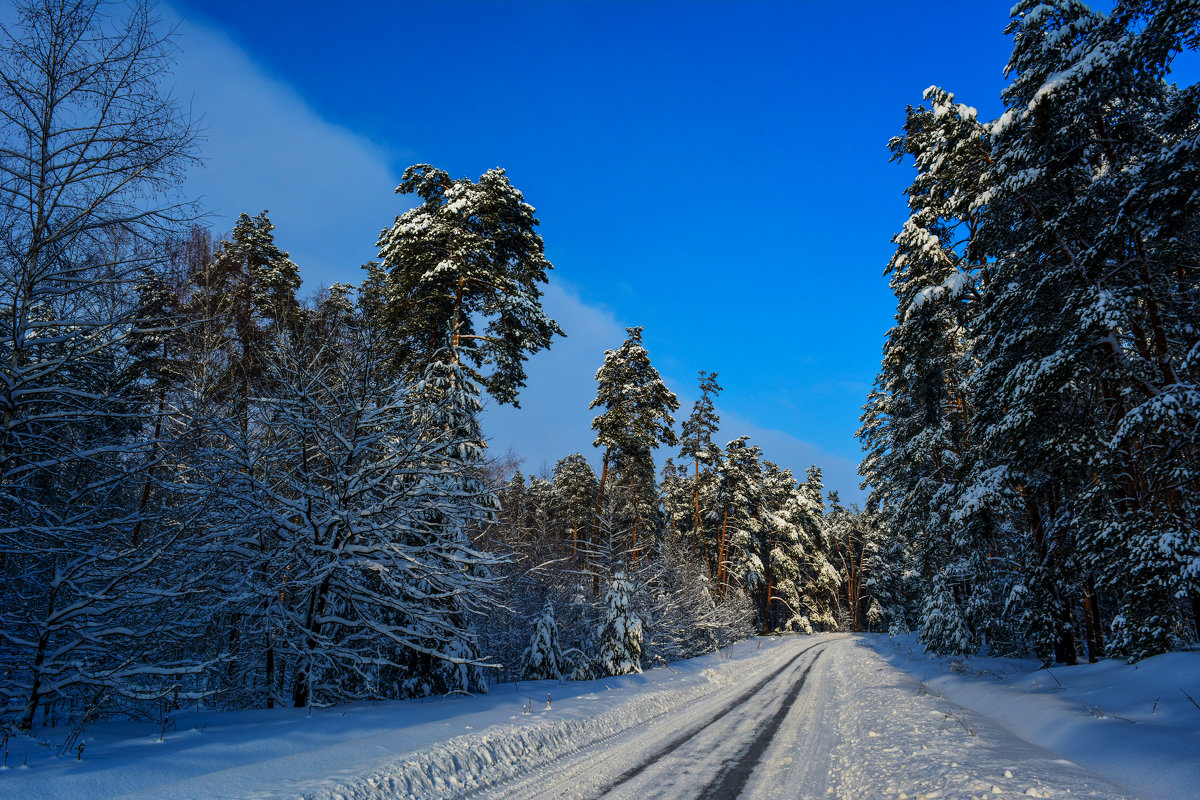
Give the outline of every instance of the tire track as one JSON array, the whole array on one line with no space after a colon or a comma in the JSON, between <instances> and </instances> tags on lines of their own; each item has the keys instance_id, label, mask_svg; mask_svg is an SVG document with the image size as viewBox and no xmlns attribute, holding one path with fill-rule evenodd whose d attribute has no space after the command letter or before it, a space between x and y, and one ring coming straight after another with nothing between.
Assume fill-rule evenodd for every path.
<instances>
[{"instance_id":1,"label":"tire track","mask_svg":"<svg viewBox=\"0 0 1200 800\"><path fill-rule=\"evenodd\" d=\"M467 790L454 793L453 797L459 800L470 800L481 795L491 795L499 792L496 797L525 796L513 792L536 776L554 768L556 764L567 764L612 743L653 727L656 723L680 711L680 706L661 711L633 726L619 730L555 754L534 765L501 779L489 779ZM727 713L734 707L796 663L799 657L819 645L829 645L829 640L812 643L795 655L789 658L783 666L773 670L767 677L758 681L750 691L746 691L718 711L704 724L694 727L694 731L701 730ZM698 697L689 702L705 702L715 698L726 690L722 689L711 694ZM674 749L682 745L673 741L667 745ZM592 797L604 797L603 792ZM603 756L606 751L602 750L597 755Z\"/></svg>"},{"instance_id":2,"label":"tire track","mask_svg":"<svg viewBox=\"0 0 1200 800\"><path fill-rule=\"evenodd\" d=\"M762 730L752 741L740 759L731 763L701 791L700 798L716 800L727 800L738 797L761 761L766 751L798 697L808 676L823 652L818 651L795 684L789 691L783 702Z\"/></svg>"},{"instance_id":3,"label":"tire track","mask_svg":"<svg viewBox=\"0 0 1200 800\"><path fill-rule=\"evenodd\" d=\"M603 797L621 785L635 778L648 769L736 709L789 669L807 653L826 642L817 642L802 650L781 667L754 684L701 724L693 726L670 741L638 764L631 767L606 784L595 797ZM819 651L802 675L796 687L790 690L783 703L782 713L777 712L768 725L771 735L778 730L786 713L798 694L799 690L821 651ZM711 795L706 787L705 797L729 797L733 795ZM751 745L750 749L754 748L762 737L761 733Z\"/></svg>"}]
</instances>

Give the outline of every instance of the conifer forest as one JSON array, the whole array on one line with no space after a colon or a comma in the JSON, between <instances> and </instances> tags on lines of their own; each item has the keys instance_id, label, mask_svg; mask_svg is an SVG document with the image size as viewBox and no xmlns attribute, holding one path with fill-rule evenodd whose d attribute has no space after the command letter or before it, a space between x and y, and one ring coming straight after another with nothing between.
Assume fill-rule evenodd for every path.
<instances>
[{"instance_id":1,"label":"conifer forest","mask_svg":"<svg viewBox=\"0 0 1200 800\"><path fill-rule=\"evenodd\" d=\"M346 269L358 279L318 287L289 253L288 233L262 208L245 208L229 231L214 228L184 179L205 161L204 126L166 81L178 42L145 1L15 0L0 33L0 727L15 739L45 728L193 712L340 708L358 703L521 691L521 681L582 682L631 675L789 634L808 643L833 633L909 635L928 656L1033 659L1057 674L1105 659L1134 664L1194 650L1200 638L1200 84L1177 85L1172 65L1200 48L1200 8L1193 3L1120 0L1103 13L1075 0L1020 0L1012 10L1002 114L992 120L937 84L894 113L899 125L886 149L908 177L908 217L895 219L894 256L878 266L896 301L877 376L860 414L862 506L827 488L821 465L777 463L753 438L721 426L723 379L710 364L688 365L694 385L668 387L638 325L596 357L589 451L563 453L540 471L490 446L484 405L520 407L531 363L573 334L543 306L556 273L519 174L497 166L476 177L422 162L403 170L393 219L380 219L375 260ZM746 791L728 772L716 797Z\"/></svg>"}]
</instances>

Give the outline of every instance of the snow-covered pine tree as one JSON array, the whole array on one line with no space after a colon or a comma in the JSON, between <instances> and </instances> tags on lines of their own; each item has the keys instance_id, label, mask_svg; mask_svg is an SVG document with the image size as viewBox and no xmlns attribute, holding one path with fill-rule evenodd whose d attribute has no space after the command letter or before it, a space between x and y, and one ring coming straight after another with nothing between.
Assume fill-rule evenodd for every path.
<instances>
[{"instance_id":1,"label":"snow-covered pine tree","mask_svg":"<svg viewBox=\"0 0 1200 800\"><path fill-rule=\"evenodd\" d=\"M521 677L526 680L561 679L562 675L563 656L559 643L553 603L547 600L530 641L529 646L522 656Z\"/></svg>"},{"instance_id":2,"label":"snow-covered pine tree","mask_svg":"<svg viewBox=\"0 0 1200 800\"><path fill-rule=\"evenodd\" d=\"M1122 299L1113 317L1122 348L1121 358L1105 378L1121 381L1126 396L1107 408L1114 427L1107 464L1098 465L1095 490L1081 500L1088 509L1079 541L1088 580L1095 577L1122 622L1113 639L1114 650L1139 658L1171 648L1179 635L1200 636L1200 572L1195 566L1200 547L1200 477L1195 465L1200 439L1198 419L1200 331L1195 324L1200 307L1197 275L1179 265L1194 262L1200 252L1196 231L1196 103L1200 85L1177 88L1170 70L1176 54L1196 47L1197 10L1190 7L1119 2L1108 20L1111 30L1098 29L1094 48L1105 53L1083 63L1107 59L1121 86L1070 86L1083 102L1104 102L1103 111L1093 113L1091 140L1106 148L1105 161L1131 165L1092 182L1092 204L1116 211L1092 248L1110 251L1107 262L1123 268L1102 273L1102 288ZM1085 582L1085 605L1093 610L1097 592ZM1189 610L1193 625L1184 627Z\"/></svg>"},{"instance_id":3,"label":"snow-covered pine tree","mask_svg":"<svg viewBox=\"0 0 1200 800\"><path fill-rule=\"evenodd\" d=\"M1194 492L1176 470L1196 431L1167 422L1158 410L1174 404L1186 346L1167 312L1181 298L1176 267L1180 243L1160 236L1156 216L1130 212L1143 192L1147 162L1174 147L1160 121L1171 94L1163 71L1138 55L1138 22L1122 14L1108 16L1067 1L1017 4L1008 30L1014 37L1004 115L991 127L993 187L976 237L996 261L980 320L975 354L982 364L971 381L991 469L1006 470L1006 483L1024 517L1022 527L1035 561L1024 570L1032 633L1043 657L1074 663L1078 608L1082 604L1091 642L1098 647L1101 622L1092 577L1111 591L1126 624L1117 638L1117 648L1138 657L1166 650L1182 609L1173 597L1182 589L1195 525L1179 524L1177 499Z\"/></svg>"},{"instance_id":4,"label":"snow-covered pine tree","mask_svg":"<svg viewBox=\"0 0 1200 800\"><path fill-rule=\"evenodd\" d=\"M269 335L269 330L296 322L299 307L294 294L300 283L297 267L275 243L272 225L265 211L253 219L244 213L240 215L228 240L219 243L210 262L192 278L196 288L189 300L193 316L214 339L209 348L224 352L224 370L213 385L213 390L227 396L229 414L239 420L245 436L249 434L252 398L265 390L261 384L269 357L268 349L278 340ZM208 367L222 366L220 362L212 360Z\"/></svg>"},{"instance_id":5,"label":"snow-covered pine tree","mask_svg":"<svg viewBox=\"0 0 1200 800\"><path fill-rule=\"evenodd\" d=\"M909 108L903 135L889 143L895 161L911 156L918 172L908 190L910 217L893 240L898 248L887 268L897 303L896 324L888 333L882 366L858 433L868 453L860 470L871 490L868 508L877 510L890 542L873 556L887 554L912 559L911 564L878 566L891 572L889 601L903 603L892 612L904 616L912 606L898 592L897 577L911 567L921 576L921 592L931 591L934 575L951 573L964 597L991 571L975 569L971 561L988 548L982 544L992 533L988 513L951 517L975 456L970 439L971 407L964 382L972 365L966 354L979 304L979 285L987 270L972 246L987 188L990 143L986 129L978 120L976 110L957 102L952 94L932 86L923 95L929 107ZM878 576L864 572L868 584ZM912 601L919 608L924 598Z\"/></svg>"},{"instance_id":6,"label":"snow-covered pine tree","mask_svg":"<svg viewBox=\"0 0 1200 800\"><path fill-rule=\"evenodd\" d=\"M715 400L723 389L717 382L717 373L700 370L699 375L699 386L700 396L694 404L691 414L682 424L680 442L681 465L690 464L692 468L692 495L691 514L681 516L679 522L686 526L678 529L689 532L693 548L707 561L709 557L707 553L708 548L704 533L704 521L707 515L702 502L702 495L709 500L714 490L715 478L712 458L715 449L712 436L718 431L720 419L715 410Z\"/></svg>"},{"instance_id":7,"label":"snow-covered pine tree","mask_svg":"<svg viewBox=\"0 0 1200 800\"><path fill-rule=\"evenodd\" d=\"M525 382L524 362L528 355L550 347L553 337L564 335L558 324L543 312L540 287L552 265L545 257L534 209L510 182L503 169L488 170L476 183L468 179L451 179L447 173L424 163L406 168L396 192L417 195L421 204L397 217L393 226L382 232L377 244L382 265L374 270L375 289L383 301L374 306L380 322L392 332L396 347L390 362L395 370L419 377L438 352L448 345L452 361L462 365L467 377L499 402L517 405L518 392ZM474 327L481 322L487 323L481 332ZM492 367L489 375L481 372L485 365Z\"/></svg>"},{"instance_id":8,"label":"snow-covered pine tree","mask_svg":"<svg viewBox=\"0 0 1200 800\"><path fill-rule=\"evenodd\" d=\"M755 445L749 445L749 436L742 436L728 442L719 465L719 484L714 512L719 529L717 548L717 587L722 595L734 588L745 591L755 598L756 612L760 629L765 615L764 595L766 580L762 552L758 545L763 533L763 474L760 449Z\"/></svg>"},{"instance_id":9,"label":"snow-covered pine tree","mask_svg":"<svg viewBox=\"0 0 1200 800\"><path fill-rule=\"evenodd\" d=\"M796 628L810 632L817 630L834 630L837 626L834 610L841 583L840 574L830 561L834 556L827 529L822 471L814 464L806 471L806 480L799 485L790 514L800 538L799 548L805 555L800 577L800 618L796 623Z\"/></svg>"},{"instance_id":10,"label":"snow-covered pine tree","mask_svg":"<svg viewBox=\"0 0 1200 800\"><path fill-rule=\"evenodd\" d=\"M573 553L579 560L584 549L581 543L581 537L586 537L590 529L595 508L598 483L593 469L582 454L575 453L567 456L557 462L553 471L553 487L557 512L565 524L569 526Z\"/></svg>"},{"instance_id":11,"label":"snow-covered pine tree","mask_svg":"<svg viewBox=\"0 0 1200 800\"><path fill-rule=\"evenodd\" d=\"M772 462L764 460L764 516L762 549L766 573L766 584L764 593L765 611L762 630L768 632L797 626L790 623L799 616L801 606L800 587L806 555L799 523L793 515L797 490L797 484L791 471L780 468Z\"/></svg>"},{"instance_id":12,"label":"snow-covered pine tree","mask_svg":"<svg viewBox=\"0 0 1200 800\"><path fill-rule=\"evenodd\" d=\"M605 599L605 613L597 636L598 650L594 660L604 675L622 675L642 672L641 660L643 639L642 621L632 608L632 585L623 570L618 569L611 580Z\"/></svg>"},{"instance_id":13,"label":"snow-covered pine tree","mask_svg":"<svg viewBox=\"0 0 1200 800\"><path fill-rule=\"evenodd\" d=\"M245 272L251 292L250 301L257 316L276 327L287 325L295 319L299 309L296 293L301 283L297 265L291 261L289 254L278 247L273 234L275 227L268 218L269 213L265 210L252 219L243 212L235 224L231 240L232 249L245 261Z\"/></svg>"},{"instance_id":14,"label":"snow-covered pine tree","mask_svg":"<svg viewBox=\"0 0 1200 800\"><path fill-rule=\"evenodd\" d=\"M589 407L602 409L590 425L596 433L594 446L603 450L602 469L597 492L597 516L601 514L611 473L615 472L627 492L627 500L633 519L631 550L635 564L639 556L638 543L639 525L643 534L655 533L658 502L653 453L659 444L674 445L677 441L673 430L674 420L672 413L679 408L679 400L667 387L650 361L649 355L642 343L642 327L627 328L628 339L618 349L606 351L604 363L596 373L597 395ZM599 576L593 585L598 594ZM647 521L652 523L647 531Z\"/></svg>"}]
</instances>

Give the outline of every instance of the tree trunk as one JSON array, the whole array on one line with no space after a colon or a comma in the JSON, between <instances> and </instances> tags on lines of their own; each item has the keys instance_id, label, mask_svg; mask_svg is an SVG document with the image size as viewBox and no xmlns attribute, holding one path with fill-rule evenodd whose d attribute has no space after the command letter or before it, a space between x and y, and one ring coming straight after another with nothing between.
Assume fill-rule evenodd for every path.
<instances>
[{"instance_id":1,"label":"tree trunk","mask_svg":"<svg viewBox=\"0 0 1200 800\"><path fill-rule=\"evenodd\" d=\"M270 709L274 708L275 700L274 682L275 672L275 653L269 633L267 638L268 642L266 650L266 678L267 692L266 707Z\"/></svg>"},{"instance_id":2,"label":"tree trunk","mask_svg":"<svg viewBox=\"0 0 1200 800\"><path fill-rule=\"evenodd\" d=\"M159 441L162 429L162 418L165 412L165 390L159 390L149 468L143 486L140 499L137 519L131 537L131 542L135 547L139 544L144 522L144 515L149 502L153 479L153 475L159 449ZM164 358L168 355L164 344L163 352Z\"/></svg>"},{"instance_id":3,"label":"tree trunk","mask_svg":"<svg viewBox=\"0 0 1200 800\"><path fill-rule=\"evenodd\" d=\"M20 730L30 730L32 726L34 717L41 698L41 667L44 661L48 644L49 630L45 629L39 636L35 657L32 669L32 678L30 695L18 726Z\"/></svg>"},{"instance_id":4,"label":"tree trunk","mask_svg":"<svg viewBox=\"0 0 1200 800\"><path fill-rule=\"evenodd\" d=\"M610 445L605 451L602 463L602 472L598 486L594 525L593 554L597 551L600 545L600 539L601 533L600 528L605 486L609 469L612 448ZM593 595L598 597L600 592L600 577L598 572L593 572Z\"/></svg>"},{"instance_id":5,"label":"tree trunk","mask_svg":"<svg viewBox=\"0 0 1200 800\"><path fill-rule=\"evenodd\" d=\"M719 545L717 571L718 595L723 597L725 584L725 547L727 531L728 513L727 507L723 514L722 530Z\"/></svg>"},{"instance_id":6,"label":"tree trunk","mask_svg":"<svg viewBox=\"0 0 1200 800\"><path fill-rule=\"evenodd\" d=\"M1086 631L1088 636L1088 654L1089 662L1094 663L1104 657L1103 631L1097 594L1093 576L1089 575L1085 582L1084 610Z\"/></svg>"},{"instance_id":7,"label":"tree trunk","mask_svg":"<svg viewBox=\"0 0 1200 800\"><path fill-rule=\"evenodd\" d=\"M1049 594L1050 614L1054 628L1054 649L1056 661L1067 665L1076 665L1077 661L1071 606L1061 595L1058 584L1061 578L1056 564L1049 563L1049 547L1046 540L1045 523L1037 501L1033 498L1028 490L1022 489L1020 492L1025 504L1027 519L1038 559L1049 573L1053 585L1045 587Z\"/></svg>"},{"instance_id":8,"label":"tree trunk","mask_svg":"<svg viewBox=\"0 0 1200 800\"><path fill-rule=\"evenodd\" d=\"M331 578L327 576L311 594L305 627L309 632L306 638L307 653L312 653L317 647L316 635L320 632L316 628L316 619L324 613L327 594ZM297 668L293 690L293 706L297 708L307 707L311 701L310 690L310 675L312 667L311 656L306 656L297 661Z\"/></svg>"},{"instance_id":9,"label":"tree trunk","mask_svg":"<svg viewBox=\"0 0 1200 800\"><path fill-rule=\"evenodd\" d=\"M770 561L770 542L768 538L766 566L765 568L766 578L765 588L764 619L763 634L769 634L775 627L772 612L772 604L773 572Z\"/></svg>"}]
</instances>

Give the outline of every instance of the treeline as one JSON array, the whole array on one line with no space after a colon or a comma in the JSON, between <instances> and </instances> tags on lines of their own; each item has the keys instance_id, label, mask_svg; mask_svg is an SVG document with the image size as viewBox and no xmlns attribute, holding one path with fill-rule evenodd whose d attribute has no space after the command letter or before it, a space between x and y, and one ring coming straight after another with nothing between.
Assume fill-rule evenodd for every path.
<instances>
[{"instance_id":1,"label":"treeline","mask_svg":"<svg viewBox=\"0 0 1200 800\"><path fill-rule=\"evenodd\" d=\"M570 454L556 463L551 474L527 478L518 471L499 488L501 512L491 534L511 557L499 570L504 575L506 606L518 613L504 615L488 629L489 649L505 666L506 679L544 676L542 664L553 663L562 674L582 677L640 671L642 662L657 663L709 652L754 632L830 630L867 625L868 600L853 580L866 541L861 514L842 507L833 492L826 507L820 468L812 467L803 481L763 457L761 450L742 435L722 447L712 441L720 426L715 401L721 390L715 373L700 372L699 397L677 437L673 415L680 403L652 365L639 328L629 328L626 342L607 353L597 375L596 416L592 424L601 468L598 476L584 454ZM655 450L678 446L678 459L666 457L659 481L655 477Z\"/></svg>"},{"instance_id":2,"label":"treeline","mask_svg":"<svg viewBox=\"0 0 1200 800\"><path fill-rule=\"evenodd\" d=\"M577 453L530 482L488 459L479 417L483 395L514 406L525 383L525 361L563 332L542 310L540 289L549 270L534 211L500 168L469 181L423 164L405 170L399 190L418 202L383 231L360 286L337 284L301 298L299 268L277 242L268 214L242 215L223 239L191 223L197 210L178 194L184 173L197 159L195 128L159 83L172 54L143 3L115 8L98 0L18 3L15 22L0 34L0 562L0 722L18 728L115 712L164 715L191 702L225 708L296 706L485 689L497 679L622 674L654 662L711 651L754 630L818 630L863 623L861 515L824 501L819 469L799 483L742 438L717 447L716 376L702 373L701 399L677 438L672 415L680 404L652 367L636 327L599 369L594 424L601 474ZM658 446L680 447L679 456L656 480L654 454Z\"/></svg>"},{"instance_id":3,"label":"treeline","mask_svg":"<svg viewBox=\"0 0 1200 800\"><path fill-rule=\"evenodd\" d=\"M898 309L860 434L867 453L860 472L872 489L869 503L886 531L887 568L872 578L874 592L891 624L918 626L929 649L944 653L1035 651L1045 662L1118 654L1142 659L1196 639L1200 620L1200 374L1199 86L1170 83L1173 58L1196 47L1200 9L1187 4L1122 1L1107 16L1076 2L1021 1L1006 31L1014 38L1002 116L988 123L944 89L931 87L890 146L895 160L912 160L917 173L907 193L912 214L895 238L897 251L887 268Z\"/></svg>"}]
</instances>

